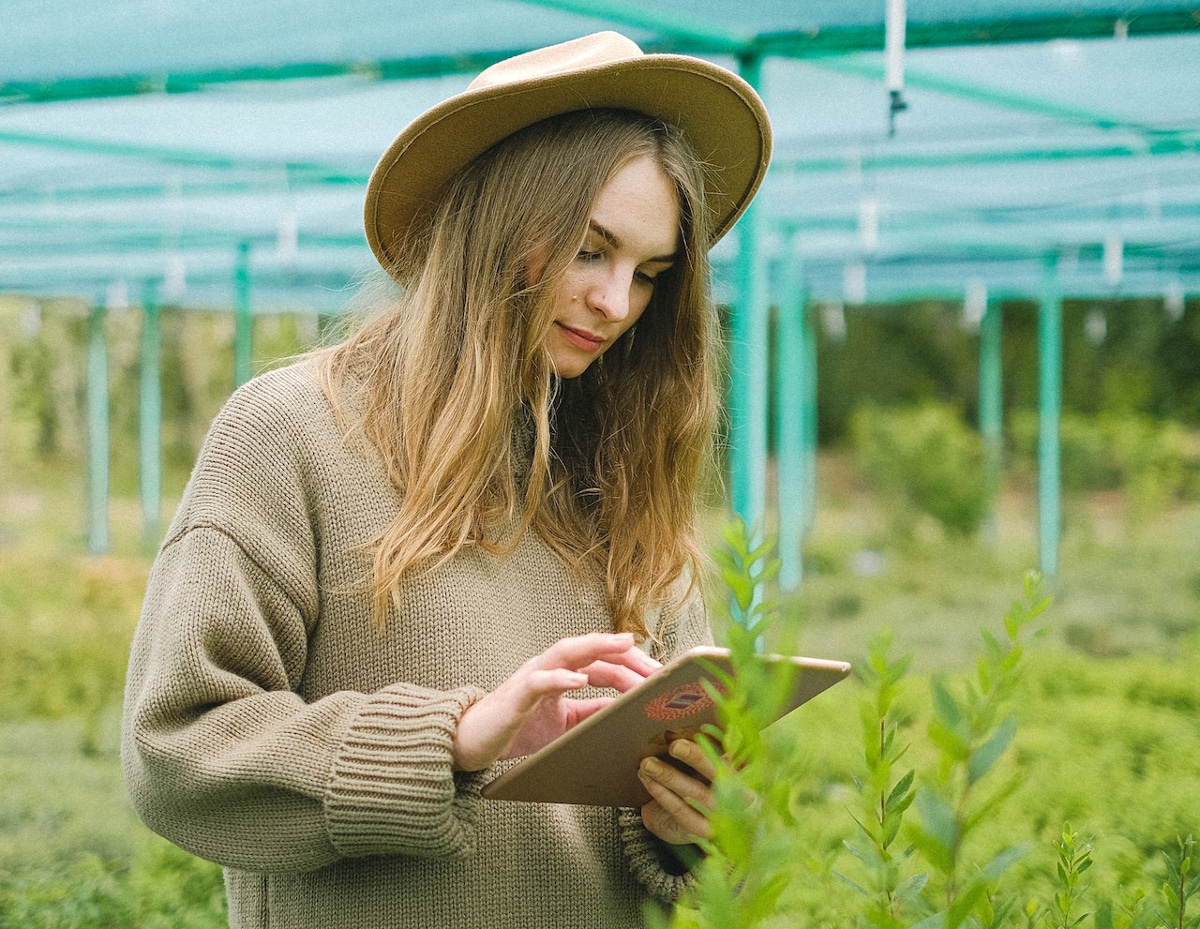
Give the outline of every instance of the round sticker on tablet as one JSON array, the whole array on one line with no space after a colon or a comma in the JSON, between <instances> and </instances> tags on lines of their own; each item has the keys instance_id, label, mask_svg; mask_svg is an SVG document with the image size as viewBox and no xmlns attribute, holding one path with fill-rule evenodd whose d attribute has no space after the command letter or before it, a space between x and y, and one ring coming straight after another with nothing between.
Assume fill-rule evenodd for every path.
<instances>
[{"instance_id":1,"label":"round sticker on tablet","mask_svg":"<svg viewBox=\"0 0 1200 929\"><path fill-rule=\"evenodd\" d=\"M678 719L707 709L713 705L713 700L700 683L689 683L662 694L647 705L645 713L648 718L661 721Z\"/></svg>"}]
</instances>

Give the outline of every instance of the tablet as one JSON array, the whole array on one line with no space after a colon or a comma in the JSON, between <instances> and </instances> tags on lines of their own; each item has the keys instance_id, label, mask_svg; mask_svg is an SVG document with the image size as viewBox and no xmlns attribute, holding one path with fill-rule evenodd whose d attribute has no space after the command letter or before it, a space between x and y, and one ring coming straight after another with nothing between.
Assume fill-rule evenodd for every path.
<instances>
[{"instance_id":1,"label":"tablet","mask_svg":"<svg viewBox=\"0 0 1200 929\"><path fill-rule=\"evenodd\" d=\"M728 673L730 666L728 649L701 646L688 651L537 752L522 759L483 787L482 796L489 799L623 807L639 807L650 799L636 772L642 759L651 755L666 757L668 739L694 736L707 724L716 723L716 708L702 681L716 682L711 669L714 664ZM785 715L847 676L851 668L847 662L802 657L769 655L760 660L793 665L798 670L793 685L774 718Z\"/></svg>"}]
</instances>

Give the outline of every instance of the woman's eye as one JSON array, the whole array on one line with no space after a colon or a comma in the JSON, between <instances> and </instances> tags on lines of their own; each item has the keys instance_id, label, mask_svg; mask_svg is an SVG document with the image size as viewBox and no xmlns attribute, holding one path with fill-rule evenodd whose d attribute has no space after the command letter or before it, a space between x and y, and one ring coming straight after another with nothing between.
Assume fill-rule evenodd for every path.
<instances>
[{"instance_id":1,"label":"woman's eye","mask_svg":"<svg viewBox=\"0 0 1200 929\"><path fill-rule=\"evenodd\" d=\"M655 283L657 275L647 272L638 270L635 274L636 278L643 283L651 285Z\"/></svg>"},{"instance_id":2,"label":"woman's eye","mask_svg":"<svg viewBox=\"0 0 1200 929\"><path fill-rule=\"evenodd\" d=\"M599 251L584 249L580 249L577 253L577 259L584 261L592 261L597 260L603 256Z\"/></svg>"}]
</instances>

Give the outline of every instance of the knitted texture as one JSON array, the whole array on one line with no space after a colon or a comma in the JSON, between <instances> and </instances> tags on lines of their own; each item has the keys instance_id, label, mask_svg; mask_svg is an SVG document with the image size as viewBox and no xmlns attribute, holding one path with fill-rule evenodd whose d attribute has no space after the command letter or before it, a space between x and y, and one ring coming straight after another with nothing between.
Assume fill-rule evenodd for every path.
<instances>
[{"instance_id":1,"label":"knitted texture","mask_svg":"<svg viewBox=\"0 0 1200 929\"><path fill-rule=\"evenodd\" d=\"M527 660L562 637L612 628L599 575L568 568L531 532L504 558L470 547L445 564L406 579L383 627L371 619L371 542L398 513L399 498L373 448L344 433L308 370L299 365L262 375L239 390L217 417L153 568L129 664L121 753L131 796L147 825L178 844L225 867L231 925L243 929L375 929L383 926L440 929L599 929L640 925L646 899L672 900L689 878L664 870L661 844L643 828L635 810L484 801L478 789L500 769L463 775L452 770L452 738L463 711ZM699 599L691 602L665 636L665 658L710 638Z\"/></svg>"}]
</instances>

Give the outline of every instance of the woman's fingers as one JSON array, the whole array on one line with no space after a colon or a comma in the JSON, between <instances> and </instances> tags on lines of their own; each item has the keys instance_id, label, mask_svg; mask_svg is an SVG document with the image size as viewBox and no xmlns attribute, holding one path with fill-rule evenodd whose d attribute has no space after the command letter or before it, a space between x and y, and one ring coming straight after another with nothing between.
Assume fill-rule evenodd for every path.
<instances>
[{"instance_id":1,"label":"woman's fingers","mask_svg":"<svg viewBox=\"0 0 1200 929\"><path fill-rule=\"evenodd\" d=\"M637 647L633 635L629 633L592 633L560 640L530 661L529 666L541 668L557 667L581 670L598 662L623 667L643 677L650 675L661 668L661 664Z\"/></svg>"},{"instance_id":2,"label":"woman's fingers","mask_svg":"<svg viewBox=\"0 0 1200 929\"><path fill-rule=\"evenodd\" d=\"M575 690L587 685L612 688L624 692L638 685L662 666L635 646L633 635L596 633L561 640L520 668L500 689L513 691L519 712L527 710L540 698L552 694Z\"/></svg>"},{"instance_id":3,"label":"woman's fingers","mask_svg":"<svg viewBox=\"0 0 1200 929\"><path fill-rule=\"evenodd\" d=\"M699 744L695 740L682 738L673 740L668 747L669 754L692 769L710 784L716 776L716 766Z\"/></svg>"},{"instance_id":4,"label":"woman's fingers","mask_svg":"<svg viewBox=\"0 0 1200 929\"><path fill-rule=\"evenodd\" d=\"M701 817L690 825L682 823L679 818L668 810L669 798L665 803L659 799L652 799L640 809L642 820L648 831L669 845L695 845L710 838L707 821ZM685 818L693 815L684 813Z\"/></svg>"},{"instance_id":5,"label":"woman's fingers","mask_svg":"<svg viewBox=\"0 0 1200 929\"><path fill-rule=\"evenodd\" d=\"M639 768L639 776L647 787L659 787L667 791L679 800L678 804L673 803L668 806L671 812L706 810L711 806L712 799L711 786L705 782L662 759L651 757L643 760Z\"/></svg>"},{"instance_id":6,"label":"woman's fingers","mask_svg":"<svg viewBox=\"0 0 1200 929\"><path fill-rule=\"evenodd\" d=\"M594 633L560 640L527 662L494 690L466 710L459 722L454 748L456 765L463 770L479 770L501 757L530 754L606 704L610 700L585 701L563 699L565 694L589 685L626 691L660 668L660 664L637 647L632 633Z\"/></svg>"},{"instance_id":7,"label":"woman's fingers","mask_svg":"<svg viewBox=\"0 0 1200 929\"><path fill-rule=\"evenodd\" d=\"M709 837L707 810L711 808L712 798L710 780L713 767L699 747L690 740L679 739L671 743L670 754L691 768L694 774L661 759L652 757L643 760L638 773L652 800L642 808L643 821L651 832L670 844L688 844Z\"/></svg>"},{"instance_id":8,"label":"woman's fingers","mask_svg":"<svg viewBox=\"0 0 1200 929\"><path fill-rule=\"evenodd\" d=\"M596 661L580 670L587 676L588 683L595 687L611 688L623 693L639 685L645 681L648 675L621 664L615 664L608 661Z\"/></svg>"},{"instance_id":9,"label":"woman's fingers","mask_svg":"<svg viewBox=\"0 0 1200 929\"><path fill-rule=\"evenodd\" d=\"M589 679L587 674L575 670L554 668L556 669L532 670L522 677L518 685L511 688L515 697L513 709L515 715L528 711L540 699L549 695L557 695L572 690L576 690L588 685ZM498 689L495 693L501 694L503 689Z\"/></svg>"},{"instance_id":10,"label":"woman's fingers","mask_svg":"<svg viewBox=\"0 0 1200 929\"><path fill-rule=\"evenodd\" d=\"M566 729L571 728L612 703L614 698L610 697L598 697L589 699L571 699L568 704L568 719Z\"/></svg>"},{"instance_id":11,"label":"woman's fingers","mask_svg":"<svg viewBox=\"0 0 1200 929\"><path fill-rule=\"evenodd\" d=\"M651 801L642 807L642 818L647 830L669 845L692 845L707 841L711 834L707 818L693 809L680 807L680 798L661 788L657 788L661 796L653 797ZM654 791L648 785L648 790Z\"/></svg>"}]
</instances>

